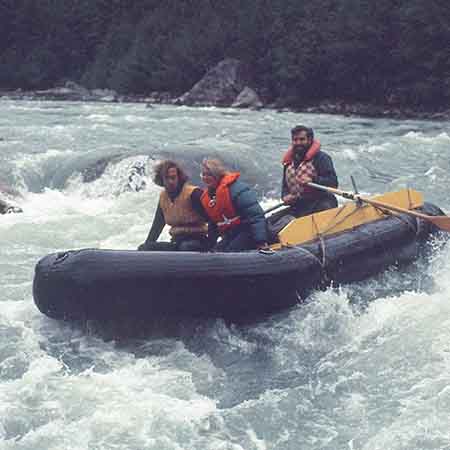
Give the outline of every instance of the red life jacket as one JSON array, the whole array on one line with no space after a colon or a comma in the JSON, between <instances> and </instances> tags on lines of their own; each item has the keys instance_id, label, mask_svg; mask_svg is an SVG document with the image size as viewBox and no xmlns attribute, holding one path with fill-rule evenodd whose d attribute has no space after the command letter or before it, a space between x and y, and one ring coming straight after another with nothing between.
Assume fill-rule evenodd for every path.
<instances>
[{"instance_id":1,"label":"red life jacket","mask_svg":"<svg viewBox=\"0 0 450 450\"><path fill-rule=\"evenodd\" d=\"M307 161L313 159L320 150L321 146L319 141L314 139L311 146L308 150L303 160L303 161ZM282 164L284 165L291 164L293 161L293 146L291 145L288 150L283 157Z\"/></svg>"},{"instance_id":2,"label":"red life jacket","mask_svg":"<svg viewBox=\"0 0 450 450\"><path fill-rule=\"evenodd\" d=\"M209 217L217 226L220 234L222 234L241 223L240 217L237 214L234 206L232 202L229 186L239 178L240 173L236 172L228 173L222 177L217 187L215 196L211 197L207 189L204 191L200 199L204 209Z\"/></svg>"}]
</instances>

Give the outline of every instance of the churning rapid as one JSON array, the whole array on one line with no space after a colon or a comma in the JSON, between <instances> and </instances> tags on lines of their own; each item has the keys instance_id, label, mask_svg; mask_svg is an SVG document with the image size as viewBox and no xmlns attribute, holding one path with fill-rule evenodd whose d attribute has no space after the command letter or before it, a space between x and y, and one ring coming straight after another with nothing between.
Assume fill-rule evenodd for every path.
<instances>
[{"instance_id":1,"label":"churning rapid","mask_svg":"<svg viewBox=\"0 0 450 450\"><path fill-rule=\"evenodd\" d=\"M69 323L54 321L42 315L34 306L31 289L35 263L47 253L84 247L134 249L145 239L157 205L159 189L151 182L151 167L167 155L181 161L199 184L199 163L204 156L220 156L230 166L241 170L243 178L256 187L265 208L279 202L281 170L280 159L290 140L290 128L298 123L312 126L325 151L332 156L343 189L351 190L350 174L355 177L360 193L381 193L409 186L424 193L426 199L450 213L450 123L444 122L405 121L243 110L119 104L0 101L0 107L0 196L23 209L23 213L0 215L0 260L2 293L0 297L0 445L1 449L94 450L106 449L335 450L417 450L450 448L450 245L440 236L434 239L432 250L407 268L393 268L369 280L313 293L307 303L251 325L237 326L218 321L106 323Z\"/></svg>"}]
</instances>

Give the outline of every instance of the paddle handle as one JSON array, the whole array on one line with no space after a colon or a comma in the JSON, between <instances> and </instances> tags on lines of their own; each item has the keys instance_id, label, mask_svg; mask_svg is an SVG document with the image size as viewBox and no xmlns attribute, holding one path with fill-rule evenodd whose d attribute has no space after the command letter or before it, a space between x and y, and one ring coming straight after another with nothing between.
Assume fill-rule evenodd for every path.
<instances>
[{"instance_id":1,"label":"paddle handle","mask_svg":"<svg viewBox=\"0 0 450 450\"><path fill-rule=\"evenodd\" d=\"M265 216L267 213L268 215L268 213L280 208L284 206L290 206L286 204L282 202L283 203L279 203L263 211Z\"/></svg>"}]
</instances>

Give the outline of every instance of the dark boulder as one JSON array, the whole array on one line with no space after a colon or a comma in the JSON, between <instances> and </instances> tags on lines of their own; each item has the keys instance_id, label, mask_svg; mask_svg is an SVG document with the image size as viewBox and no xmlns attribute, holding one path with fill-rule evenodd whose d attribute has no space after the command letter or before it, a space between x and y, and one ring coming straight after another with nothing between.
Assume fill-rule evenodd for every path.
<instances>
[{"instance_id":1,"label":"dark boulder","mask_svg":"<svg viewBox=\"0 0 450 450\"><path fill-rule=\"evenodd\" d=\"M246 108L259 109L263 107L263 104L257 93L254 90L247 86L241 92L236 98L231 106L238 108Z\"/></svg>"},{"instance_id":2,"label":"dark boulder","mask_svg":"<svg viewBox=\"0 0 450 450\"><path fill-rule=\"evenodd\" d=\"M16 190L8 186L7 184L0 181L0 214L16 213L23 212L21 208L13 204L15 198L19 198L23 196Z\"/></svg>"},{"instance_id":3,"label":"dark boulder","mask_svg":"<svg viewBox=\"0 0 450 450\"><path fill-rule=\"evenodd\" d=\"M231 106L238 95L249 83L249 74L244 64L239 60L229 58L222 61L206 73L204 77L192 87L192 89L176 99L173 103L181 105L202 106Z\"/></svg>"},{"instance_id":4,"label":"dark boulder","mask_svg":"<svg viewBox=\"0 0 450 450\"><path fill-rule=\"evenodd\" d=\"M24 211L19 207L14 205L12 205L5 201L1 199L0 200L0 214L20 213Z\"/></svg>"}]
</instances>

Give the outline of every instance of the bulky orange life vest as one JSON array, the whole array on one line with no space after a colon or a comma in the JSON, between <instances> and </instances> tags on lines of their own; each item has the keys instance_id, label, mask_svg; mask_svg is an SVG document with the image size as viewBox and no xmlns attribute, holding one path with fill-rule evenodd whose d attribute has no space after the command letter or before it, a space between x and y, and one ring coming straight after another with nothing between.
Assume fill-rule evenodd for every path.
<instances>
[{"instance_id":1,"label":"bulky orange life vest","mask_svg":"<svg viewBox=\"0 0 450 450\"><path fill-rule=\"evenodd\" d=\"M312 159L320 150L321 146L319 141L314 139L311 146L308 150L303 160L304 161L308 161ZM293 148L291 145L290 147L283 157L282 164L284 165L291 164L293 161Z\"/></svg>"},{"instance_id":2,"label":"bulky orange life vest","mask_svg":"<svg viewBox=\"0 0 450 450\"><path fill-rule=\"evenodd\" d=\"M201 202L208 216L217 226L220 234L222 234L241 223L241 219L237 214L234 206L232 202L229 186L239 178L240 174L241 173L235 172L224 175L217 186L215 196L211 197L207 189L204 191L201 197Z\"/></svg>"}]
</instances>

